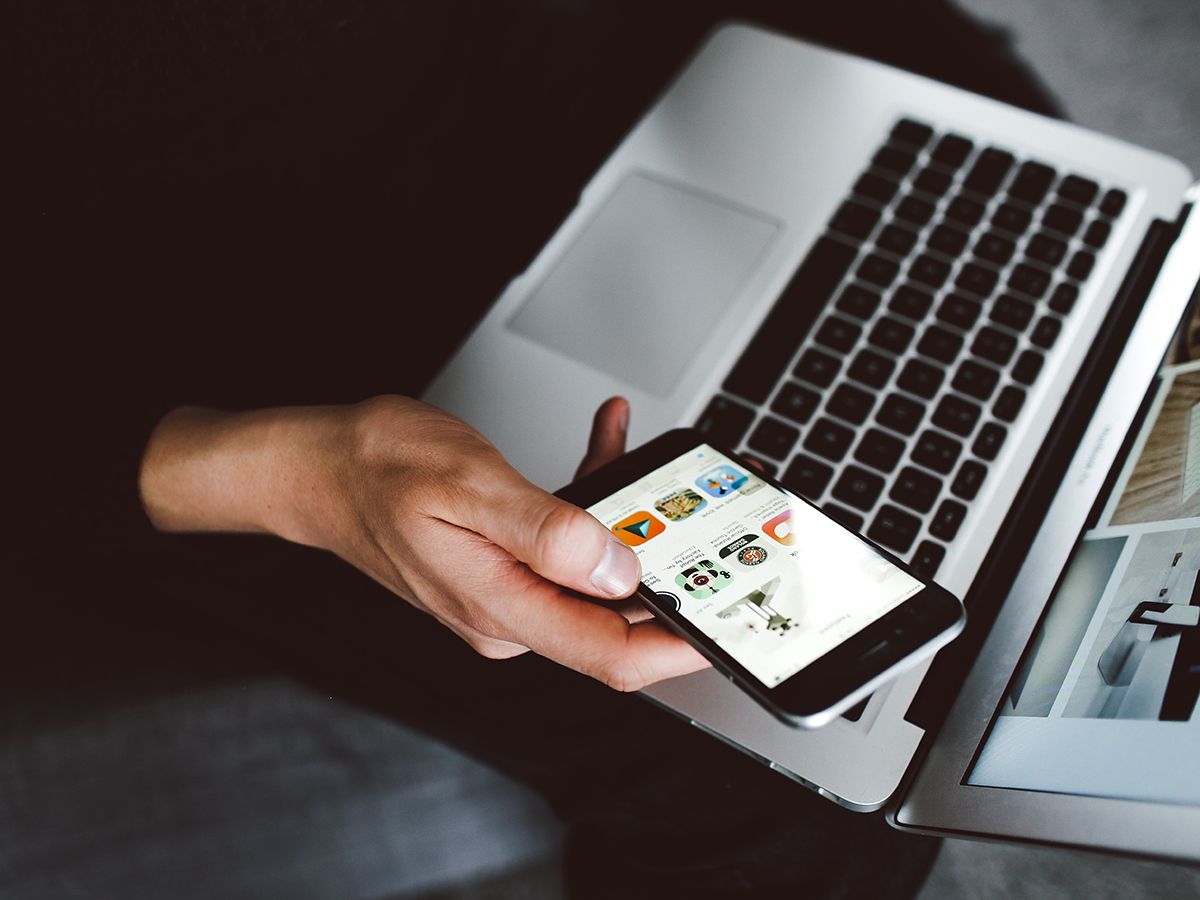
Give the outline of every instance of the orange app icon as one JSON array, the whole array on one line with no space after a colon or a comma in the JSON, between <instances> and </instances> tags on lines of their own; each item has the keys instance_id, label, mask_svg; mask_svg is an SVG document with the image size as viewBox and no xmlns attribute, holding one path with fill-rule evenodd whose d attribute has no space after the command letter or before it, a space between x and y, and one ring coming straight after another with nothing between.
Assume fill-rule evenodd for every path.
<instances>
[{"instance_id":1,"label":"orange app icon","mask_svg":"<svg viewBox=\"0 0 1200 900\"><path fill-rule=\"evenodd\" d=\"M789 509L771 519L762 526L763 532L776 541L786 546L794 545L798 538L792 529L791 519L793 511Z\"/></svg>"},{"instance_id":2,"label":"orange app icon","mask_svg":"<svg viewBox=\"0 0 1200 900\"><path fill-rule=\"evenodd\" d=\"M632 546L638 546L660 534L665 530L665 525L650 513L643 511L638 511L613 525L611 530L626 544Z\"/></svg>"}]
</instances>

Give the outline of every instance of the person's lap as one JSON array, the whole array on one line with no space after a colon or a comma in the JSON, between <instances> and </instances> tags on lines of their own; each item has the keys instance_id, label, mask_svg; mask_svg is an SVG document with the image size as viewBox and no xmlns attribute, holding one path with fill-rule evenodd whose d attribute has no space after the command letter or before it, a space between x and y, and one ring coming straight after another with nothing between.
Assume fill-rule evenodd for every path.
<instances>
[{"instance_id":1,"label":"person's lap","mask_svg":"<svg viewBox=\"0 0 1200 900\"><path fill-rule=\"evenodd\" d=\"M571 896L721 896L753 889L768 897L776 890L816 897L903 897L915 892L933 859L938 843L893 831L878 816L847 812L635 695L621 694L531 653L501 662L480 657L455 635L331 556L274 541L218 537L197 540L186 561L170 553L160 571L178 602L175 612L184 622L218 609L236 629L229 642L239 652L268 660L326 692L424 732L490 764L542 794L568 827L566 866ZM170 586L181 563L191 567L219 564L224 575L201 588Z\"/></svg>"}]
</instances>

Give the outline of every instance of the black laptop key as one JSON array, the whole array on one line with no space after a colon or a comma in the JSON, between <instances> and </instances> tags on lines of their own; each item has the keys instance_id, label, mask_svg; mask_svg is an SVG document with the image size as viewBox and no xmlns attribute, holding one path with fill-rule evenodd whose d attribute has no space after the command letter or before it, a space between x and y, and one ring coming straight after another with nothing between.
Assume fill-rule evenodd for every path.
<instances>
[{"instance_id":1,"label":"black laptop key","mask_svg":"<svg viewBox=\"0 0 1200 900\"><path fill-rule=\"evenodd\" d=\"M974 499L986 476L987 470L983 464L973 460L966 460L960 468L951 485L951 492L958 497L968 500Z\"/></svg>"},{"instance_id":2,"label":"black laptop key","mask_svg":"<svg viewBox=\"0 0 1200 900\"><path fill-rule=\"evenodd\" d=\"M1028 386L1033 384L1041 370L1044 362L1044 355L1032 350L1025 350L1019 355L1011 373L1013 380Z\"/></svg>"},{"instance_id":3,"label":"black laptop key","mask_svg":"<svg viewBox=\"0 0 1200 900\"><path fill-rule=\"evenodd\" d=\"M966 197L958 196L951 201L946 211L946 218L973 228L982 218L985 211L985 205Z\"/></svg>"},{"instance_id":4,"label":"black laptop key","mask_svg":"<svg viewBox=\"0 0 1200 900\"><path fill-rule=\"evenodd\" d=\"M932 295L923 290L918 289L910 285L903 285L897 289L888 305L889 310L900 314L908 318L919 321L924 319L933 303Z\"/></svg>"},{"instance_id":5,"label":"black laptop key","mask_svg":"<svg viewBox=\"0 0 1200 900\"><path fill-rule=\"evenodd\" d=\"M861 532L864 522L863 517L835 503L826 503L821 507L824 512L836 521L852 531Z\"/></svg>"},{"instance_id":6,"label":"black laptop key","mask_svg":"<svg viewBox=\"0 0 1200 900\"><path fill-rule=\"evenodd\" d=\"M838 310L863 320L870 318L881 303L880 294L857 285L850 285L842 293L835 305Z\"/></svg>"},{"instance_id":7,"label":"black laptop key","mask_svg":"<svg viewBox=\"0 0 1200 900\"><path fill-rule=\"evenodd\" d=\"M1033 304L1004 293L997 299L990 312L991 320L1019 332L1024 331L1031 321L1035 311Z\"/></svg>"},{"instance_id":8,"label":"black laptop key","mask_svg":"<svg viewBox=\"0 0 1200 900\"><path fill-rule=\"evenodd\" d=\"M902 469L898 474L896 480L888 494L889 498L921 513L929 512L942 488L942 482L937 478L914 467L909 466Z\"/></svg>"},{"instance_id":9,"label":"black laptop key","mask_svg":"<svg viewBox=\"0 0 1200 900\"><path fill-rule=\"evenodd\" d=\"M935 211L935 206L931 203L911 195L901 200L894 213L897 218L913 223L919 226L923 226L929 222Z\"/></svg>"},{"instance_id":10,"label":"black laptop key","mask_svg":"<svg viewBox=\"0 0 1200 900\"><path fill-rule=\"evenodd\" d=\"M853 424L862 424L870 413L875 403L874 395L848 384L840 384L826 404L826 412Z\"/></svg>"},{"instance_id":11,"label":"black laptop key","mask_svg":"<svg viewBox=\"0 0 1200 900\"><path fill-rule=\"evenodd\" d=\"M820 344L842 353L848 352L858 340L862 331L861 327L857 325L835 316L830 316L821 325L815 337L815 341Z\"/></svg>"},{"instance_id":12,"label":"black laptop key","mask_svg":"<svg viewBox=\"0 0 1200 900\"><path fill-rule=\"evenodd\" d=\"M1008 285L1015 290L1022 292L1034 298L1039 298L1043 296L1048 288L1051 279L1047 272L1022 262L1015 267L1008 281Z\"/></svg>"},{"instance_id":13,"label":"black laptop key","mask_svg":"<svg viewBox=\"0 0 1200 900\"><path fill-rule=\"evenodd\" d=\"M951 257L955 257L962 253L969 239L968 233L945 224L941 224L934 229L926 243L929 248Z\"/></svg>"},{"instance_id":14,"label":"black laptop key","mask_svg":"<svg viewBox=\"0 0 1200 900\"><path fill-rule=\"evenodd\" d=\"M888 224L876 239L876 246L900 256L907 256L913 248L917 240L916 232L895 224Z\"/></svg>"},{"instance_id":15,"label":"black laptop key","mask_svg":"<svg viewBox=\"0 0 1200 900\"><path fill-rule=\"evenodd\" d=\"M1091 273L1095 263L1095 257L1091 252L1081 250L1075 253L1067 267L1067 275L1076 280L1081 281L1086 280Z\"/></svg>"},{"instance_id":16,"label":"black laptop key","mask_svg":"<svg viewBox=\"0 0 1200 900\"><path fill-rule=\"evenodd\" d=\"M1012 385L1009 385L1003 388L992 410L992 414L1001 421L1012 422L1017 417L1025 400L1026 394L1023 389Z\"/></svg>"},{"instance_id":17,"label":"black laptop key","mask_svg":"<svg viewBox=\"0 0 1200 900\"><path fill-rule=\"evenodd\" d=\"M1012 204L1003 204L997 208L991 223L998 228L1019 236L1027 230L1032 220L1032 214Z\"/></svg>"},{"instance_id":18,"label":"black laptop key","mask_svg":"<svg viewBox=\"0 0 1200 900\"><path fill-rule=\"evenodd\" d=\"M830 223L830 228L861 241L868 236L880 219L880 212L850 200L842 204Z\"/></svg>"},{"instance_id":19,"label":"black laptop key","mask_svg":"<svg viewBox=\"0 0 1200 900\"><path fill-rule=\"evenodd\" d=\"M876 416L876 421L885 426L902 434L909 435L913 434L923 418L925 413L925 405L896 393L892 393L885 400Z\"/></svg>"},{"instance_id":20,"label":"black laptop key","mask_svg":"<svg viewBox=\"0 0 1200 900\"><path fill-rule=\"evenodd\" d=\"M982 310L982 305L975 301L956 294L949 294L938 309L937 318L940 320L964 330L969 330L976 322Z\"/></svg>"},{"instance_id":21,"label":"black laptop key","mask_svg":"<svg viewBox=\"0 0 1200 900\"><path fill-rule=\"evenodd\" d=\"M715 443L730 447L734 447L741 441L754 419L754 411L719 394L711 400L696 424L696 428Z\"/></svg>"},{"instance_id":22,"label":"black laptop key","mask_svg":"<svg viewBox=\"0 0 1200 900\"><path fill-rule=\"evenodd\" d=\"M810 430L803 444L804 448L826 459L836 462L844 457L854 439L853 431L827 418L821 418Z\"/></svg>"},{"instance_id":23,"label":"black laptop key","mask_svg":"<svg viewBox=\"0 0 1200 900\"><path fill-rule=\"evenodd\" d=\"M961 289L975 294L986 299L995 288L999 277L997 272L974 263L968 263L960 271L955 280L955 285Z\"/></svg>"},{"instance_id":24,"label":"black laptop key","mask_svg":"<svg viewBox=\"0 0 1200 900\"><path fill-rule=\"evenodd\" d=\"M853 189L854 193L866 198L885 204L891 201L898 189L898 185L893 181L871 173L865 173L859 178Z\"/></svg>"},{"instance_id":25,"label":"black laptop key","mask_svg":"<svg viewBox=\"0 0 1200 900\"><path fill-rule=\"evenodd\" d=\"M948 499L942 501L929 525L929 533L942 540L949 541L955 537L965 517L967 510L964 505L954 500Z\"/></svg>"},{"instance_id":26,"label":"black laptop key","mask_svg":"<svg viewBox=\"0 0 1200 900\"><path fill-rule=\"evenodd\" d=\"M894 281L899 272L899 264L876 254L869 254L859 267L856 274L858 278L880 287L887 287Z\"/></svg>"},{"instance_id":27,"label":"black laptop key","mask_svg":"<svg viewBox=\"0 0 1200 900\"><path fill-rule=\"evenodd\" d=\"M895 368L895 362L889 358L880 355L869 350L864 349L858 353L848 370L849 377L876 389L882 388L887 382Z\"/></svg>"},{"instance_id":28,"label":"black laptop key","mask_svg":"<svg viewBox=\"0 0 1200 900\"><path fill-rule=\"evenodd\" d=\"M923 148L933 135L933 129L928 125L909 119L901 119L894 127L891 133L891 138L896 141L910 145L918 149Z\"/></svg>"},{"instance_id":29,"label":"black laptop key","mask_svg":"<svg viewBox=\"0 0 1200 900\"><path fill-rule=\"evenodd\" d=\"M877 168L883 170L890 176L899 177L908 173L916 161L916 155L893 147L885 146L878 151L873 160L873 165Z\"/></svg>"},{"instance_id":30,"label":"black laptop key","mask_svg":"<svg viewBox=\"0 0 1200 900\"><path fill-rule=\"evenodd\" d=\"M1002 366L1007 365L1017 347L1017 339L1013 336L985 325L976 336L971 348L973 354Z\"/></svg>"},{"instance_id":31,"label":"black laptop key","mask_svg":"<svg viewBox=\"0 0 1200 900\"><path fill-rule=\"evenodd\" d=\"M1024 163L1019 169L1008 191L1009 195L1036 207L1042 201L1054 180L1056 172L1052 167L1036 162L1030 161Z\"/></svg>"},{"instance_id":32,"label":"black laptop key","mask_svg":"<svg viewBox=\"0 0 1200 900\"><path fill-rule=\"evenodd\" d=\"M1077 286L1065 282L1057 285L1048 302L1049 309L1064 315L1070 312L1078 298L1079 290Z\"/></svg>"},{"instance_id":33,"label":"black laptop key","mask_svg":"<svg viewBox=\"0 0 1200 900\"><path fill-rule=\"evenodd\" d=\"M884 317L878 321L872 329L868 339L870 343L887 351L898 355L904 352L915 334L914 328L889 317Z\"/></svg>"},{"instance_id":34,"label":"black laptop key","mask_svg":"<svg viewBox=\"0 0 1200 900\"><path fill-rule=\"evenodd\" d=\"M927 168L921 171L914 180L913 184L915 188L937 197L944 195L952 183L952 178L948 175L931 168Z\"/></svg>"},{"instance_id":35,"label":"black laptop key","mask_svg":"<svg viewBox=\"0 0 1200 900\"><path fill-rule=\"evenodd\" d=\"M912 568L921 576L925 578L933 578L945 557L946 549L934 541L924 540L919 545L911 561Z\"/></svg>"},{"instance_id":36,"label":"black laptop key","mask_svg":"<svg viewBox=\"0 0 1200 900\"><path fill-rule=\"evenodd\" d=\"M932 399L936 394L944 379L944 371L919 360L911 358L905 365L897 381L897 386L925 399Z\"/></svg>"},{"instance_id":37,"label":"black laptop key","mask_svg":"<svg viewBox=\"0 0 1200 900\"><path fill-rule=\"evenodd\" d=\"M1082 223L1083 215L1078 211L1059 204L1055 204L1045 211L1042 221L1042 226L1072 237L1078 230Z\"/></svg>"},{"instance_id":38,"label":"black laptop key","mask_svg":"<svg viewBox=\"0 0 1200 900\"><path fill-rule=\"evenodd\" d=\"M832 478L834 470L830 466L804 455L799 455L791 463L780 480L784 487L805 498L814 501L819 498Z\"/></svg>"},{"instance_id":39,"label":"black laptop key","mask_svg":"<svg viewBox=\"0 0 1200 900\"><path fill-rule=\"evenodd\" d=\"M1058 188L1058 196L1086 207L1092 203L1098 193L1099 187L1095 182L1075 175L1068 175L1060 184Z\"/></svg>"},{"instance_id":40,"label":"black laptop key","mask_svg":"<svg viewBox=\"0 0 1200 900\"><path fill-rule=\"evenodd\" d=\"M877 514L867 532L867 537L874 541L899 553L906 553L912 545L921 527L920 519L890 504L885 504Z\"/></svg>"},{"instance_id":41,"label":"black laptop key","mask_svg":"<svg viewBox=\"0 0 1200 900\"><path fill-rule=\"evenodd\" d=\"M821 398L819 394L806 388L795 382L788 380L780 390L771 405L771 410L776 413L799 424L806 424L819 405Z\"/></svg>"},{"instance_id":42,"label":"black laptop key","mask_svg":"<svg viewBox=\"0 0 1200 900\"><path fill-rule=\"evenodd\" d=\"M1067 246L1065 242L1040 232L1032 238L1026 248L1025 252L1028 257L1043 263L1051 267L1057 266L1066 255Z\"/></svg>"},{"instance_id":43,"label":"black laptop key","mask_svg":"<svg viewBox=\"0 0 1200 900\"><path fill-rule=\"evenodd\" d=\"M1014 242L995 233L989 232L981 237L974 249L974 254L978 257L996 265L1002 266L1010 260L1015 250Z\"/></svg>"},{"instance_id":44,"label":"black laptop key","mask_svg":"<svg viewBox=\"0 0 1200 900\"><path fill-rule=\"evenodd\" d=\"M932 159L936 162L951 168L958 168L967 159L973 148L973 142L961 136L951 134L945 136L939 141L932 154Z\"/></svg>"},{"instance_id":45,"label":"black laptop key","mask_svg":"<svg viewBox=\"0 0 1200 900\"><path fill-rule=\"evenodd\" d=\"M1120 215L1123 210L1127 200L1126 193L1118 189L1112 189L1107 192L1100 204L1099 208L1101 213L1107 216L1115 218Z\"/></svg>"},{"instance_id":46,"label":"black laptop key","mask_svg":"<svg viewBox=\"0 0 1200 900\"><path fill-rule=\"evenodd\" d=\"M765 417L753 431L747 443L753 449L773 459L782 460L786 458L799 436L799 429L772 417Z\"/></svg>"},{"instance_id":47,"label":"black laptop key","mask_svg":"<svg viewBox=\"0 0 1200 900\"><path fill-rule=\"evenodd\" d=\"M964 183L964 187L987 197L994 195L1005 178L1015 160L1012 154L995 148L988 148L981 152Z\"/></svg>"},{"instance_id":48,"label":"black laptop key","mask_svg":"<svg viewBox=\"0 0 1200 900\"><path fill-rule=\"evenodd\" d=\"M965 360L957 370L951 384L955 390L980 400L986 400L990 398L998 383L1000 374L998 370L971 360Z\"/></svg>"},{"instance_id":49,"label":"black laptop key","mask_svg":"<svg viewBox=\"0 0 1200 900\"><path fill-rule=\"evenodd\" d=\"M824 388L829 386L841 368L841 362L838 358L814 349L809 349L804 352L794 370L795 375L817 386Z\"/></svg>"},{"instance_id":50,"label":"black laptop key","mask_svg":"<svg viewBox=\"0 0 1200 900\"><path fill-rule=\"evenodd\" d=\"M941 474L950 474L962 453L962 443L950 437L932 430L925 430L914 446L911 456L913 461Z\"/></svg>"},{"instance_id":51,"label":"black laptop key","mask_svg":"<svg viewBox=\"0 0 1200 900\"><path fill-rule=\"evenodd\" d=\"M884 479L878 475L854 465L849 465L843 471L831 493L834 498L863 511L868 511L873 508L884 487Z\"/></svg>"},{"instance_id":52,"label":"black laptop key","mask_svg":"<svg viewBox=\"0 0 1200 900\"><path fill-rule=\"evenodd\" d=\"M1103 247L1109 238L1111 231L1111 226L1107 222L1100 220L1096 220L1091 222L1085 232L1083 239L1084 244L1094 249L1099 249Z\"/></svg>"},{"instance_id":53,"label":"black laptop key","mask_svg":"<svg viewBox=\"0 0 1200 900\"><path fill-rule=\"evenodd\" d=\"M1030 336L1030 340L1034 345L1043 349L1049 349L1055 342L1061 330L1061 320L1053 316L1045 316L1039 320Z\"/></svg>"},{"instance_id":54,"label":"black laptop key","mask_svg":"<svg viewBox=\"0 0 1200 900\"><path fill-rule=\"evenodd\" d=\"M815 244L739 359L724 384L725 390L754 403L763 403L779 380L797 347L801 343L857 255L855 248L823 236Z\"/></svg>"},{"instance_id":55,"label":"black laptop key","mask_svg":"<svg viewBox=\"0 0 1200 900\"><path fill-rule=\"evenodd\" d=\"M979 419L983 409L979 405L953 395L947 395L940 400L931 419L934 424L952 433L962 436L970 435Z\"/></svg>"},{"instance_id":56,"label":"black laptop key","mask_svg":"<svg viewBox=\"0 0 1200 900\"><path fill-rule=\"evenodd\" d=\"M927 255L923 254L915 259L908 271L908 278L912 280L935 289L939 288L944 284L950 273L950 265Z\"/></svg>"},{"instance_id":57,"label":"black laptop key","mask_svg":"<svg viewBox=\"0 0 1200 900\"><path fill-rule=\"evenodd\" d=\"M952 363L959 353L963 345L963 337L938 326L931 326L924 332L916 350L921 354L946 364Z\"/></svg>"},{"instance_id":58,"label":"black laptop key","mask_svg":"<svg viewBox=\"0 0 1200 900\"><path fill-rule=\"evenodd\" d=\"M905 448L904 442L877 428L870 428L862 437L853 455L856 460L883 472L891 472L900 460Z\"/></svg>"},{"instance_id":59,"label":"black laptop key","mask_svg":"<svg viewBox=\"0 0 1200 900\"><path fill-rule=\"evenodd\" d=\"M1007 435L1006 427L993 422L989 422L984 424L972 446L972 452L979 458L990 461L995 459Z\"/></svg>"}]
</instances>

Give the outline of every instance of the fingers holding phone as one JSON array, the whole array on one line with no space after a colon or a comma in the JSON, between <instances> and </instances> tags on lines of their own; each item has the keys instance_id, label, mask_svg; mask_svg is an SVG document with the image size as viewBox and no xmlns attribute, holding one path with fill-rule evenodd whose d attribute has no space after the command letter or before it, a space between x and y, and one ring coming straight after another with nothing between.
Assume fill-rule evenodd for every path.
<instances>
[{"instance_id":1,"label":"fingers holding phone","mask_svg":"<svg viewBox=\"0 0 1200 900\"><path fill-rule=\"evenodd\" d=\"M621 601L637 589L640 569L632 550L582 510L529 483L471 429L447 415L421 403L411 411L432 420L422 429L422 446L393 445L399 458L376 469L361 492L365 513L357 519L368 530L353 545L381 548L388 560L367 570L402 596L432 614L487 656L506 657L530 650L622 690L634 690L658 680L696 670L708 664L687 643ZM599 409L584 467L597 467L623 452L629 406L616 397ZM445 432L458 448L428 446L430 436ZM452 451L460 462L447 468L443 455ZM435 472L422 475L421 459L429 459ZM410 489L415 478L422 482L419 490Z\"/></svg>"}]
</instances>

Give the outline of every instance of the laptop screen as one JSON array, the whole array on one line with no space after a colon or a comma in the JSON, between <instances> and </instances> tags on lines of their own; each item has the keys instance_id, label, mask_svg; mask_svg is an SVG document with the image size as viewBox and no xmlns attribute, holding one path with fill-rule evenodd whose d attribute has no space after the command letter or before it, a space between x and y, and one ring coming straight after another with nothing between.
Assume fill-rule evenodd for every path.
<instances>
[{"instance_id":1,"label":"laptop screen","mask_svg":"<svg viewBox=\"0 0 1200 900\"><path fill-rule=\"evenodd\" d=\"M971 785L1200 806L1200 769L1194 763L1200 743L1200 523L1200 359L1166 365L1149 396L1144 422L1073 556L1017 668L964 782Z\"/></svg>"}]
</instances>

